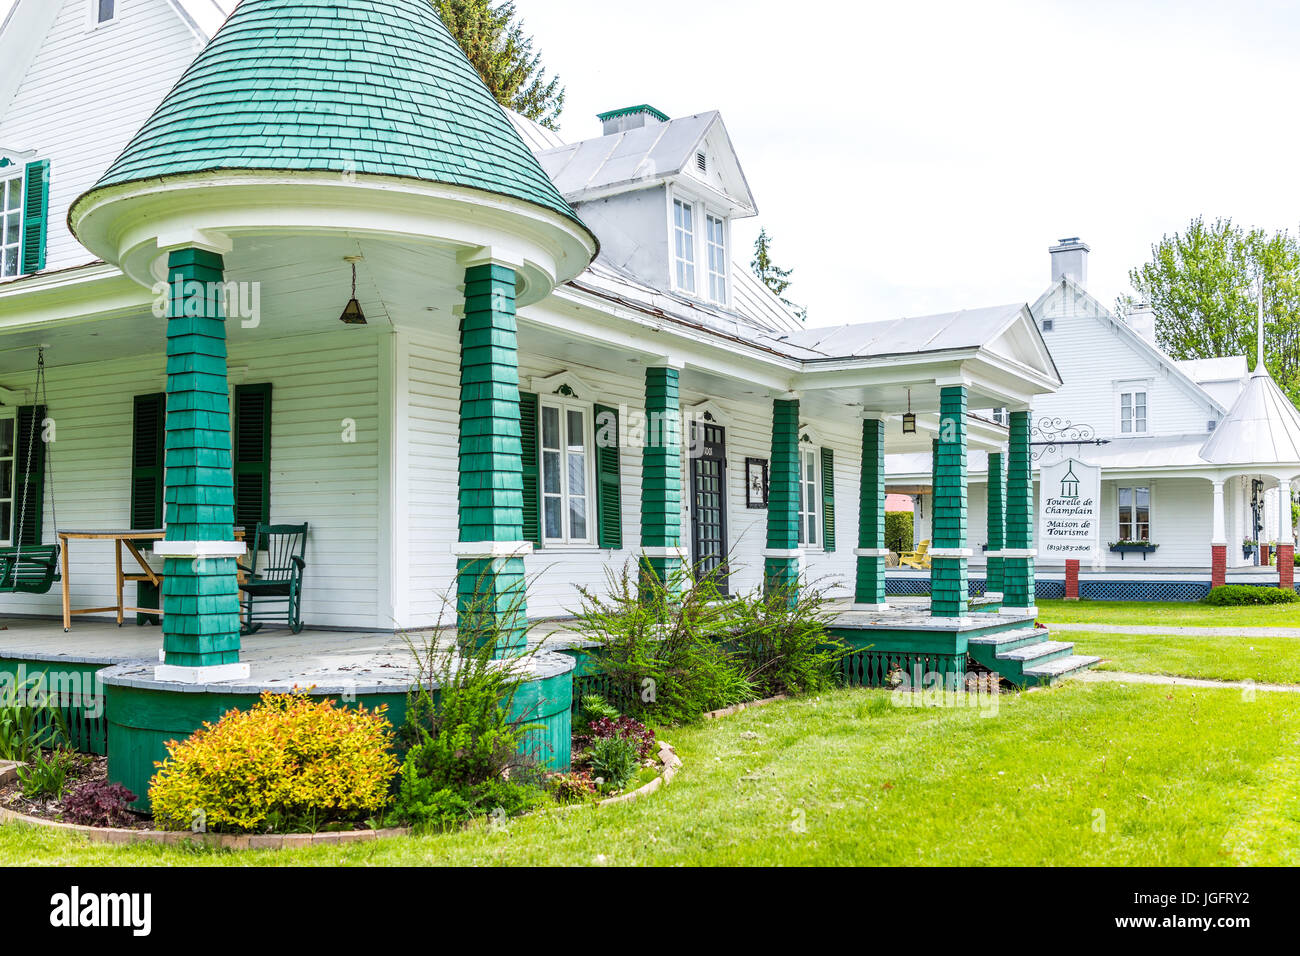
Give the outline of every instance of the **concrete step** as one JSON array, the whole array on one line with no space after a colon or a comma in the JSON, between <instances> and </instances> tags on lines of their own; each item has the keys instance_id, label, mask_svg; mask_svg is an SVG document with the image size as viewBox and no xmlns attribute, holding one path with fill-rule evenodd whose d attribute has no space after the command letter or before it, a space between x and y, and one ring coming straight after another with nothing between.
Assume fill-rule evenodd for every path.
<instances>
[{"instance_id":1,"label":"concrete step","mask_svg":"<svg viewBox=\"0 0 1300 956\"><path fill-rule=\"evenodd\" d=\"M977 636L968 638L968 644L974 644L993 647L999 657L1004 656L1004 652L1040 643L1048 640L1051 632L1046 628L1026 628L1020 630L1000 632L995 634Z\"/></svg>"},{"instance_id":2,"label":"concrete step","mask_svg":"<svg viewBox=\"0 0 1300 956\"><path fill-rule=\"evenodd\" d=\"M1005 651L999 648L996 655L999 660L1017 661L1030 667L1034 667L1062 657L1070 656L1074 649L1074 643L1047 640Z\"/></svg>"},{"instance_id":3,"label":"concrete step","mask_svg":"<svg viewBox=\"0 0 1300 956\"><path fill-rule=\"evenodd\" d=\"M1051 685L1072 674L1094 666L1100 662L1101 657L1080 655L1071 655L1051 660L1023 669L1023 675L1042 685Z\"/></svg>"}]
</instances>

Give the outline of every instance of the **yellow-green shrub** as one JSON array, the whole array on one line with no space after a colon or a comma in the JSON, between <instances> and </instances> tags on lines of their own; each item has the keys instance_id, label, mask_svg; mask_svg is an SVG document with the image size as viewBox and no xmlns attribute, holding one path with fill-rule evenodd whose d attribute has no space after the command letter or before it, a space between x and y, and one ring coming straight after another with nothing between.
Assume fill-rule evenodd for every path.
<instances>
[{"instance_id":1,"label":"yellow-green shrub","mask_svg":"<svg viewBox=\"0 0 1300 956\"><path fill-rule=\"evenodd\" d=\"M399 767L392 750L393 732L382 707L374 709L339 707L332 700L316 701L302 694L266 694L248 711L229 710L215 725L207 723L184 742L169 741L167 761L161 762L149 788L154 819L163 829L190 829L197 815L211 831L256 831L321 828L333 823L361 820L387 804L390 784Z\"/></svg>"}]
</instances>

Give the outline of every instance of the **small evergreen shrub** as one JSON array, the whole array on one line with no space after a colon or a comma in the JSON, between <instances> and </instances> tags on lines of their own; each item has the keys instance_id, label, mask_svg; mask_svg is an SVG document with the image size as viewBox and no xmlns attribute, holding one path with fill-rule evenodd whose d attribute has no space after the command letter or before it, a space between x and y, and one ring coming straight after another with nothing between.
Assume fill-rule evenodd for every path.
<instances>
[{"instance_id":1,"label":"small evergreen shrub","mask_svg":"<svg viewBox=\"0 0 1300 956\"><path fill-rule=\"evenodd\" d=\"M914 516L912 512L887 512L885 516L885 547L899 554L914 550Z\"/></svg>"},{"instance_id":2,"label":"small evergreen shrub","mask_svg":"<svg viewBox=\"0 0 1300 956\"><path fill-rule=\"evenodd\" d=\"M337 706L333 700L315 701L303 694L266 694L248 711L230 710L215 724L206 724L185 741L168 743L168 759L160 763L149 790L155 822L164 829L190 829L199 813L206 829L221 832L303 831L359 822L383 809L399 765L392 752L393 732L382 707L374 710Z\"/></svg>"},{"instance_id":3,"label":"small evergreen shrub","mask_svg":"<svg viewBox=\"0 0 1300 956\"><path fill-rule=\"evenodd\" d=\"M590 773L598 782L603 781L603 789L610 791L622 790L633 777L640 765L638 754L639 750L637 741L623 737L611 736L596 739L592 743L589 756Z\"/></svg>"},{"instance_id":4,"label":"small evergreen shrub","mask_svg":"<svg viewBox=\"0 0 1300 956\"><path fill-rule=\"evenodd\" d=\"M137 799L136 795L123 785L100 780L93 780L82 784L70 793L64 802L63 816L66 821L77 825L101 827L119 827L128 825L135 820L128 806Z\"/></svg>"},{"instance_id":5,"label":"small evergreen shrub","mask_svg":"<svg viewBox=\"0 0 1300 956\"><path fill-rule=\"evenodd\" d=\"M1246 585L1222 585L1212 589L1210 593L1202 602L1208 605L1221 607L1270 605L1300 603L1300 594L1292 589L1286 589Z\"/></svg>"}]
</instances>

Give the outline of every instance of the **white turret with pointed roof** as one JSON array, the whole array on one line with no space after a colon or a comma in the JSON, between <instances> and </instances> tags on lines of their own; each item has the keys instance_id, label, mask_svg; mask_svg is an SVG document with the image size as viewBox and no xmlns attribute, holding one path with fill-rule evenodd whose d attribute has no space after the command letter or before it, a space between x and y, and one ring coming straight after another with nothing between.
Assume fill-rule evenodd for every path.
<instances>
[{"instance_id":1,"label":"white turret with pointed roof","mask_svg":"<svg viewBox=\"0 0 1300 956\"><path fill-rule=\"evenodd\" d=\"M1300 465L1300 412L1276 384L1261 364L1251 377L1227 415L1200 450L1200 456L1209 463L1224 465L1250 465L1265 468L1275 465Z\"/></svg>"}]
</instances>

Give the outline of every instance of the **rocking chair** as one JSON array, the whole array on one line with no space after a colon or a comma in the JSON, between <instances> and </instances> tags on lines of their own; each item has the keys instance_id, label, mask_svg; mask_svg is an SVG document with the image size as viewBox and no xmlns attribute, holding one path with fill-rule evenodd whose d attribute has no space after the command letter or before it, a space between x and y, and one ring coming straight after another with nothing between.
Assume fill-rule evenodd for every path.
<instances>
[{"instance_id":1,"label":"rocking chair","mask_svg":"<svg viewBox=\"0 0 1300 956\"><path fill-rule=\"evenodd\" d=\"M241 599L241 634L253 634L268 622L284 622L295 635L302 631L301 602L302 581L305 565L304 555L308 524L294 525L267 525L258 523L252 544L251 553L251 567L240 567L245 579L240 583ZM263 552L267 556L264 564L258 563Z\"/></svg>"}]
</instances>

